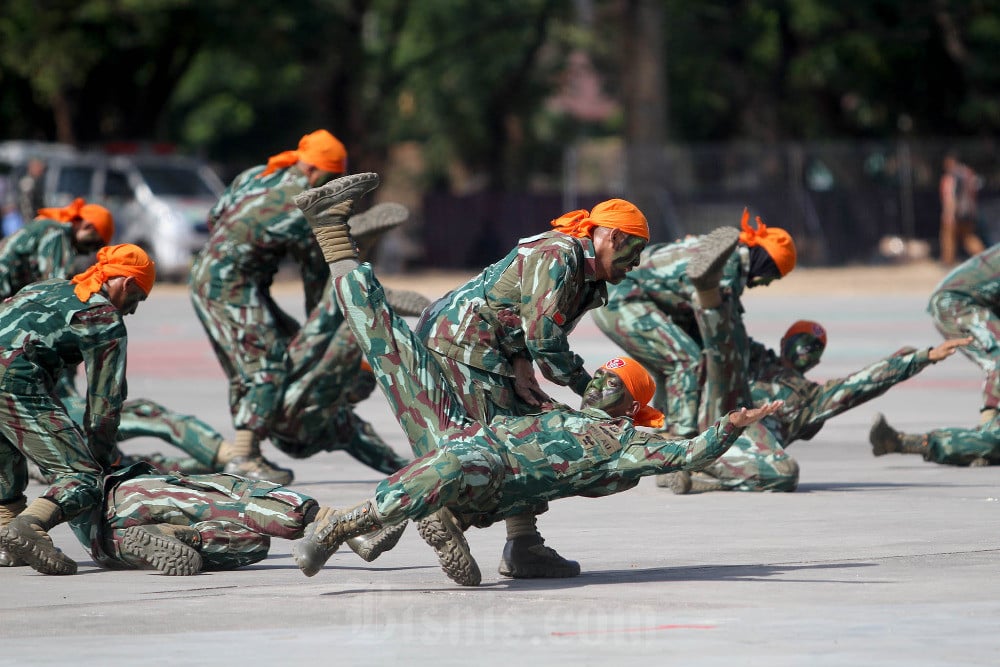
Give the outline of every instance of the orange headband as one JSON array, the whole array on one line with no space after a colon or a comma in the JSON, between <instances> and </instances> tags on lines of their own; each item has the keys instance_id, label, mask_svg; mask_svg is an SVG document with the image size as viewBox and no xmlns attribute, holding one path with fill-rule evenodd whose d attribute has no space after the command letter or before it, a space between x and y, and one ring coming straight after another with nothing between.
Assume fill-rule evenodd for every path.
<instances>
[{"instance_id":1,"label":"orange headband","mask_svg":"<svg viewBox=\"0 0 1000 667\"><path fill-rule=\"evenodd\" d=\"M782 342L797 334L807 334L819 339L825 348L827 341L827 336L825 328L815 321L799 320L792 324L782 337Z\"/></svg>"},{"instance_id":2,"label":"orange headband","mask_svg":"<svg viewBox=\"0 0 1000 667\"><path fill-rule=\"evenodd\" d=\"M37 211L37 216L63 223L71 223L78 220L83 220L92 223L106 244L111 242L114 234L114 227L113 218L109 210L102 206L94 204L87 204L83 198L76 198L70 205L60 208L42 208Z\"/></svg>"},{"instance_id":3,"label":"orange headband","mask_svg":"<svg viewBox=\"0 0 1000 667\"><path fill-rule=\"evenodd\" d=\"M783 229L775 227L767 227L758 215L755 219L758 229L751 228L749 224L749 211L745 208L742 215L740 241L749 247L760 246L765 250L775 263L781 275L785 276L792 271L796 264L796 249L793 241L789 233Z\"/></svg>"},{"instance_id":4,"label":"orange headband","mask_svg":"<svg viewBox=\"0 0 1000 667\"><path fill-rule=\"evenodd\" d=\"M266 169L258 175L258 179L279 169L288 167L295 164L300 160L327 172L340 174L346 172L347 154L345 147L339 140L326 130L318 130L312 133L305 135L300 139L297 150L287 151L271 156L268 160Z\"/></svg>"},{"instance_id":5,"label":"orange headband","mask_svg":"<svg viewBox=\"0 0 1000 667\"><path fill-rule=\"evenodd\" d=\"M149 294L155 281L155 265L140 247L130 244L101 247L97 254L97 262L85 271L72 277L71 282L77 285L74 292L81 302L87 302L92 295L98 291L109 278L121 276L134 277L145 293Z\"/></svg>"},{"instance_id":6,"label":"orange headband","mask_svg":"<svg viewBox=\"0 0 1000 667\"><path fill-rule=\"evenodd\" d=\"M577 210L566 213L551 222L552 226L558 231L577 238L591 237L593 227L617 228L628 234L643 238L648 241L650 237L647 220L641 211L634 205L626 200L618 199L611 199L598 204L589 213L585 210Z\"/></svg>"},{"instance_id":7,"label":"orange headband","mask_svg":"<svg viewBox=\"0 0 1000 667\"><path fill-rule=\"evenodd\" d=\"M664 414L648 405L655 392L655 384L653 379L645 368L635 360L627 357L615 357L604 364L602 368L614 373L622 380L634 399L642 405L634 420L635 425L660 428L664 425Z\"/></svg>"}]
</instances>

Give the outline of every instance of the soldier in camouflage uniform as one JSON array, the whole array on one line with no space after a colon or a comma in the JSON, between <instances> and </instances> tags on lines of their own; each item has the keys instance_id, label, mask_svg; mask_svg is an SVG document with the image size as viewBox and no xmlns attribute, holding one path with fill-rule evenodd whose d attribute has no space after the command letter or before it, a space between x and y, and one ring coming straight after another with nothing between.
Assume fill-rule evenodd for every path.
<instances>
[{"instance_id":1,"label":"soldier in camouflage uniform","mask_svg":"<svg viewBox=\"0 0 1000 667\"><path fill-rule=\"evenodd\" d=\"M698 291L698 303L695 311L705 348L705 369L700 415L701 424L710 423L721 412L743 404L762 404L776 400L784 401L779 411L746 430L734 446L716 462L699 473L674 473L657 480L661 486L668 486L677 494L693 490L794 491L798 482L799 465L785 452L785 448L797 439L809 440L819 431L828 419L881 395L892 386L907 379L928 366L952 355L961 346L971 342L970 338L951 340L931 349L906 348L847 377L820 384L808 380L804 374L818 363L826 345L826 331L816 322L798 321L790 327L782 338L780 357L747 336L740 317L734 313L732 300L710 282Z\"/></svg>"},{"instance_id":2,"label":"soldier in camouflage uniform","mask_svg":"<svg viewBox=\"0 0 1000 667\"><path fill-rule=\"evenodd\" d=\"M602 366L584 389L583 408L577 411L562 405L544 404L542 412L523 416L499 415L486 425L470 414L448 379L442 376L422 340L393 312L369 264L358 265L344 216L330 215L324 208L367 187L357 174L296 198L310 219L330 266L338 301L415 451L427 453L379 484L374 497L346 510L322 510L292 551L299 566L307 576L315 575L343 540L410 519L421 520L421 533L438 550L461 544L444 559L449 576L462 585L478 585L481 576L473 561L465 560L467 544L462 533L470 517L478 525L521 514L543 501L574 495L603 496L633 488L641 477L680 467L696 469L708 463L724 451L746 425L774 411L779 405L729 415L692 440L676 440L667 436L639 431L634 426L662 426L662 414L646 405L654 390L653 380L636 361L619 357Z\"/></svg>"},{"instance_id":3,"label":"soldier in camouflage uniform","mask_svg":"<svg viewBox=\"0 0 1000 667\"><path fill-rule=\"evenodd\" d=\"M46 208L38 210L38 218L30 222L0 243L0 300L7 299L27 284L56 278L67 279L72 271L73 263L77 255L87 255L110 243L114 234L113 218L107 208L94 204L87 204L84 199L78 198L64 208Z\"/></svg>"},{"instance_id":4,"label":"soldier in camouflage uniform","mask_svg":"<svg viewBox=\"0 0 1000 667\"><path fill-rule=\"evenodd\" d=\"M191 575L204 570L229 570L259 562L268 555L271 537L297 540L319 509L317 502L309 496L275 484L227 474L180 476L158 474L148 463L138 463L105 477L103 502L72 520L71 525L79 540L89 549L98 565L111 568L154 569L170 575Z\"/></svg>"},{"instance_id":5,"label":"soldier in camouflage uniform","mask_svg":"<svg viewBox=\"0 0 1000 667\"><path fill-rule=\"evenodd\" d=\"M134 312L150 291L155 279L155 266L140 248L127 244L101 248L95 266L69 280L58 279L31 284L0 305L0 385L4 398L0 403L0 546L5 564L24 562L46 574L74 574L77 565L54 546L46 531L101 503L100 480L112 462L121 405L125 397L126 331L122 317ZM57 395L56 380L67 366L83 362L88 380L86 414L82 426L73 422ZM32 460L46 474L55 474L55 482L27 507L24 492L27 485L26 458Z\"/></svg>"},{"instance_id":6,"label":"soldier in camouflage uniform","mask_svg":"<svg viewBox=\"0 0 1000 667\"><path fill-rule=\"evenodd\" d=\"M937 328L945 338L972 337L974 342L962 349L964 354L987 373L984 383L980 423L985 424L994 421L1000 401L1000 243L972 257L954 269L937 285L930 299L928 309Z\"/></svg>"},{"instance_id":7,"label":"soldier in camouflage uniform","mask_svg":"<svg viewBox=\"0 0 1000 667\"><path fill-rule=\"evenodd\" d=\"M219 452L226 471L254 478L290 483L292 471L272 465L260 454L260 440L266 439L285 378L285 351L299 324L276 305L269 289L283 259L291 256L298 264L303 278L307 314L319 303L328 279L323 260L300 211L293 205L292 196L345 172L347 155L342 143L323 129L301 137L298 149L272 156L267 164L254 167L238 175L209 214L210 238L194 263L190 278L192 303L229 381L229 399L236 435L233 443Z\"/></svg>"},{"instance_id":8,"label":"soldier in camouflage uniform","mask_svg":"<svg viewBox=\"0 0 1000 667\"><path fill-rule=\"evenodd\" d=\"M956 427L937 429L921 434L911 434L897 431L886 422L884 415L880 413L875 417L870 433L873 455L877 457L892 453L905 454L919 454L927 461L943 464L960 466L981 467L1000 463L1000 416L995 416L991 421L972 428L962 428Z\"/></svg>"},{"instance_id":9,"label":"soldier in camouflage uniform","mask_svg":"<svg viewBox=\"0 0 1000 667\"><path fill-rule=\"evenodd\" d=\"M608 337L647 368L658 382L658 394L654 404L667 414L668 423L675 434L689 435L697 432L700 385L697 369L701 360L702 343L693 312L694 288L686 274L687 262L704 252L712 253L714 247L702 248L707 242L707 235L671 243L650 246L644 251L638 268L630 272L624 280L610 289L607 306L593 312L593 320ZM749 225L749 212L744 211L741 223L740 246L732 253L723 271L721 287L732 294L736 311L741 314L743 310L739 300L745 288L765 285L788 274L794 268L796 257L794 244L788 233L779 228L765 226L758 216L756 230Z\"/></svg>"},{"instance_id":10,"label":"soldier in camouflage uniform","mask_svg":"<svg viewBox=\"0 0 1000 667\"><path fill-rule=\"evenodd\" d=\"M567 338L585 313L606 303L607 283L616 284L636 262L650 235L643 214L631 203L616 198L596 205L591 212L581 210L567 213L552 222L554 230L521 240L507 256L427 308L415 328L433 362L461 398L467 413L486 424L498 415L522 415L535 411L546 398L533 373L535 363L546 378L581 395L591 378L581 358L571 351ZM579 563L567 560L546 546L536 527L536 515L546 509L544 505L506 522L507 536L499 568L501 575L512 577L565 577L579 575ZM417 456L428 453L417 449Z\"/></svg>"}]
</instances>

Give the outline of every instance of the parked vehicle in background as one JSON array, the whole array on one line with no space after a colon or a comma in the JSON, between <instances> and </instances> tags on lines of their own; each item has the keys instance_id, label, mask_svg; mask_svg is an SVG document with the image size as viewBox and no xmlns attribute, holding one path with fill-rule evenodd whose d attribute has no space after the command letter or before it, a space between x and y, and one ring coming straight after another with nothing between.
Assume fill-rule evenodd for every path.
<instances>
[{"instance_id":1,"label":"parked vehicle in background","mask_svg":"<svg viewBox=\"0 0 1000 667\"><path fill-rule=\"evenodd\" d=\"M206 162L196 158L155 151L115 154L93 151L57 151L44 149L57 145L25 142L0 142L0 176L4 168L4 155L17 153L19 167L11 166L11 171L21 169L31 157L41 157L47 164L44 185L46 206L65 206L77 196L105 206L113 213L116 225L115 243L133 243L145 249L157 263L158 279L177 281L186 280L194 256L204 245L208 237L206 222L208 212L224 191L224 184ZM5 144L24 144L16 151L4 149Z\"/></svg>"}]
</instances>

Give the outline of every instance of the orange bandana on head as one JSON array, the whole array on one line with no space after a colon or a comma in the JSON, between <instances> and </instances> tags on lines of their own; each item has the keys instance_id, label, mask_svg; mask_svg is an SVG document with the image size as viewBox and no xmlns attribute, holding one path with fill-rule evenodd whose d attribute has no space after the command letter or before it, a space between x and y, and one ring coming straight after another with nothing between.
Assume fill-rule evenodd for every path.
<instances>
[{"instance_id":1,"label":"orange bandana on head","mask_svg":"<svg viewBox=\"0 0 1000 667\"><path fill-rule=\"evenodd\" d=\"M266 169L258 175L258 179L278 170L295 164L300 160L327 172L340 174L346 172L347 160L347 153L345 147L339 140L326 130L319 130L303 136L300 140L297 150L287 151L271 156L268 160Z\"/></svg>"},{"instance_id":2,"label":"orange bandana on head","mask_svg":"<svg viewBox=\"0 0 1000 667\"><path fill-rule=\"evenodd\" d=\"M790 338L794 335L803 333L808 334L820 340L825 349L827 342L827 334L825 328L816 321L800 320L792 324L782 337L782 341Z\"/></svg>"},{"instance_id":3,"label":"orange bandana on head","mask_svg":"<svg viewBox=\"0 0 1000 667\"><path fill-rule=\"evenodd\" d=\"M70 223L80 220L91 222L105 243L110 243L114 234L114 227L113 218L109 210L102 206L94 204L87 204L83 198L77 198L67 206L59 208L42 208L37 211L38 217L57 221L63 223Z\"/></svg>"},{"instance_id":4,"label":"orange bandana on head","mask_svg":"<svg viewBox=\"0 0 1000 667\"><path fill-rule=\"evenodd\" d=\"M616 374L623 382L635 401L639 402L642 406L633 419L636 425L657 428L661 428L664 424L664 414L648 405L655 392L655 384L653 379L645 368L635 360L627 357L615 357L604 364L602 368Z\"/></svg>"},{"instance_id":5,"label":"orange bandana on head","mask_svg":"<svg viewBox=\"0 0 1000 667\"><path fill-rule=\"evenodd\" d=\"M100 290L104 283L110 278L121 276L134 277L143 291L148 295L155 281L155 265L140 247L130 244L101 247L97 254L97 262L88 269L72 278L71 282L78 286L73 291L82 302L87 302L92 295Z\"/></svg>"},{"instance_id":6,"label":"orange bandana on head","mask_svg":"<svg viewBox=\"0 0 1000 667\"><path fill-rule=\"evenodd\" d=\"M628 234L640 237L648 241L650 237L647 220L642 212L630 202L620 199L611 199L598 204L589 213L585 210L577 210L566 213L551 222L552 226L558 231L577 238L591 237L593 227L617 228Z\"/></svg>"},{"instance_id":7,"label":"orange bandana on head","mask_svg":"<svg viewBox=\"0 0 1000 667\"><path fill-rule=\"evenodd\" d=\"M745 208L742 215L740 241L749 247L760 246L765 250L774 262L783 277L793 270L796 264L796 250L793 240L788 232L780 228L766 226L758 215L755 219L758 229L751 228L749 224L749 211Z\"/></svg>"}]
</instances>

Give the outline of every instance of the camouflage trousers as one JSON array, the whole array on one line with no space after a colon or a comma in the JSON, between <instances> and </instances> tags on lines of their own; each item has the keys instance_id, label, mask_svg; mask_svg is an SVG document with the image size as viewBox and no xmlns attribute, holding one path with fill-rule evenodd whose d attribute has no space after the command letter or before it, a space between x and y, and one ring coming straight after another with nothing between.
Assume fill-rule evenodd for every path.
<instances>
[{"instance_id":1,"label":"camouflage trousers","mask_svg":"<svg viewBox=\"0 0 1000 667\"><path fill-rule=\"evenodd\" d=\"M226 303L209 298L200 291L206 288L194 285L190 296L194 309L209 339L216 356L228 380L230 412L235 430L250 430L260 439L266 438L275 407L280 399L286 373L285 352L294 332L289 330L289 322L278 318L267 306L271 299L262 289L252 302L240 304Z\"/></svg>"},{"instance_id":2,"label":"camouflage trousers","mask_svg":"<svg viewBox=\"0 0 1000 667\"><path fill-rule=\"evenodd\" d=\"M46 394L21 395L5 392L0 399L0 504L8 504L22 497L28 483L27 460L34 462L44 474L52 477L53 481L42 496L59 505L65 518L71 518L101 503L101 481L106 461L99 461L92 450L82 429L69 415L57 397Z\"/></svg>"},{"instance_id":3,"label":"camouflage trousers","mask_svg":"<svg viewBox=\"0 0 1000 667\"><path fill-rule=\"evenodd\" d=\"M664 413L674 432L684 435L697 433L700 395L700 367L702 346L696 331L681 325L650 301L626 301L592 311L593 320L601 330L630 356L638 361L651 373L657 384L654 406Z\"/></svg>"},{"instance_id":4,"label":"camouflage trousers","mask_svg":"<svg viewBox=\"0 0 1000 667\"><path fill-rule=\"evenodd\" d=\"M213 471L216 466L216 455L223 440L222 436L211 426L194 416L176 413L157 403L146 399L125 401L122 407L118 436L118 442L141 437L157 438L176 447L187 454L193 461L187 462L182 459L163 458L151 461L158 468L166 472L183 472L197 469L203 472ZM74 422L82 422L85 409L85 400L77 397L67 397L62 400Z\"/></svg>"},{"instance_id":5,"label":"camouflage trousers","mask_svg":"<svg viewBox=\"0 0 1000 667\"><path fill-rule=\"evenodd\" d=\"M560 410L530 416L501 418L500 422L524 424L516 443L470 417L450 383L443 378L429 352L405 321L393 314L369 265L365 264L335 281L334 287L347 320L376 373L380 385L406 434L414 441L414 450L428 452L379 484L375 496L378 511L388 523L421 518L447 505L476 526L531 510L540 502L573 495L603 496L633 488L641 477L676 470L675 451L684 441L655 440L625 447L612 435L593 429L588 435L603 442L603 446L588 446L560 421Z\"/></svg>"},{"instance_id":6,"label":"camouflage trousers","mask_svg":"<svg viewBox=\"0 0 1000 667\"><path fill-rule=\"evenodd\" d=\"M347 325L329 289L319 304L310 314L299 333L290 342L287 352L288 373L285 387L269 432L270 438L278 449L294 458L306 458L323 451L344 451L357 460L382 473L391 474L407 464L409 459L395 452L374 430L372 426L354 412L352 404L368 396L373 386L362 387L361 361L363 355L351 330Z\"/></svg>"},{"instance_id":7,"label":"camouflage trousers","mask_svg":"<svg viewBox=\"0 0 1000 667\"><path fill-rule=\"evenodd\" d=\"M699 428L704 429L728 412L744 407L753 407L749 385L749 340L741 317L736 311L730 298L724 298L721 306L716 309L695 308L695 314L704 344L704 376L699 415ZM794 491L798 483L798 465L785 451L775 433L762 422L749 426L730 449L704 471L722 482L724 489L746 491Z\"/></svg>"},{"instance_id":8,"label":"camouflage trousers","mask_svg":"<svg viewBox=\"0 0 1000 667\"><path fill-rule=\"evenodd\" d=\"M997 408L1000 404L1000 319L997 312L952 292L937 292L931 298L928 309L937 329L947 339L970 336L974 339L972 344L958 348L961 352L985 371L986 375L983 387L983 399L982 408Z\"/></svg>"},{"instance_id":9,"label":"camouflage trousers","mask_svg":"<svg viewBox=\"0 0 1000 667\"><path fill-rule=\"evenodd\" d=\"M219 570L233 569L260 561L267 556L271 537L293 540L302 537L305 512L317 502L308 496L269 482L253 481L227 474L188 476L165 476L142 475L116 484L107 494L102 530L104 553L122 565L120 548L125 529L138 525L165 523L193 527L199 532L204 569Z\"/></svg>"},{"instance_id":10,"label":"camouflage trousers","mask_svg":"<svg viewBox=\"0 0 1000 667\"><path fill-rule=\"evenodd\" d=\"M964 466L978 458L985 458L993 465L1000 464L1000 418L995 418L992 422L978 428L948 428L935 430L927 433L928 449L924 456L925 460L941 464Z\"/></svg>"}]
</instances>

